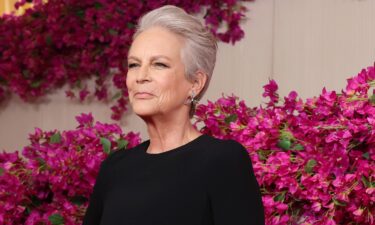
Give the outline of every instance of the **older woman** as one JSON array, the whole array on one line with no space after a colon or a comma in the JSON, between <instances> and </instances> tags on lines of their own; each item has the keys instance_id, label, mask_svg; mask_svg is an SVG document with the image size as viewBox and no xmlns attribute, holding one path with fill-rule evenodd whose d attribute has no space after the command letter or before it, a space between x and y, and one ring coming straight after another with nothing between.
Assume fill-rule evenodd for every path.
<instances>
[{"instance_id":1,"label":"older woman","mask_svg":"<svg viewBox=\"0 0 375 225\"><path fill-rule=\"evenodd\" d=\"M264 224L264 213L259 188L253 172L251 161L245 148L235 140L221 140L199 132L195 129L190 120L194 112L196 102L200 99L207 89L215 64L217 45L213 36L197 19L176 6L164 6L148 13L141 18L128 55L128 71L126 83L129 91L129 98L134 112L146 123L149 139L131 149L113 152L102 164L84 220L83 224L88 225L100 224L106 225L239 225Z\"/></svg>"}]
</instances>

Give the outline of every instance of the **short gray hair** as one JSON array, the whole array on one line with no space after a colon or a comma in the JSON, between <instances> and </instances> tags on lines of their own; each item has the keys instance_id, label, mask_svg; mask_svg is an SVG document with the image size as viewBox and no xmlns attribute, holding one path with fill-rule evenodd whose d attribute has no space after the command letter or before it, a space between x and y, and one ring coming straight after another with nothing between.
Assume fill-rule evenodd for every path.
<instances>
[{"instance_id":1,"label":"short gray hair","mask_svg":"<svg viewBox=\"0 0 375 225\"><path fill-rule=\"evenodd\" d=\"M194 74L199 70L203 72L207 75L207 80L205 85L201 91L195 98L199 101L206 91L212 76L216 60L217 44L216 39L212 33L199 21L199 19L187 13L181 8L171 5L166 5L164 6L153 10L144 15L139 19L137 29L133 36L133 41L137 35L149 28L156 26L159 26L167 29L172 32L182 36L185 40L185 45L181 53L181 57L185 65L185 75L188 80L192 81L194 78Z\"/></svg>"}]
</instances>

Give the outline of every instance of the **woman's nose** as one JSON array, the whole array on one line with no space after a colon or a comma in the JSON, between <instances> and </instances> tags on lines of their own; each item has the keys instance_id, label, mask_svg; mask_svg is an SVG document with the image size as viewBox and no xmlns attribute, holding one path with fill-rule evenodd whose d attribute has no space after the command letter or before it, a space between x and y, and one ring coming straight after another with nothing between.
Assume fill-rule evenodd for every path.
<instances>
[{"instance_id":1,"label":"woman's nose","mask_svg":"<svg viewBox=\"0 0 375 225\"><path fill-rule=\"evenodd\" d=\"M141 67L137 76L136 82L137 81L139 83L143 82L148 81L150 80L149 71L149 67L147 66L141 66Z\"/></svg>"}]
</instances>

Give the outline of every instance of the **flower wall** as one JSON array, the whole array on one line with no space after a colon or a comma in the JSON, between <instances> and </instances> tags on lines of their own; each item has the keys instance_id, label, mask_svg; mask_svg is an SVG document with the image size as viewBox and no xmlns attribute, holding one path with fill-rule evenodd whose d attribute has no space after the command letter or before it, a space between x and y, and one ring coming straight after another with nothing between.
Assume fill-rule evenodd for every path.
<instances>
[{"instance_id":1,"label":"flower wall","mask_svg":"<svg viewBox=\"0 0 375 225\"><path fill-rule=\"evenodd\" d=\"M117 149L131 148L140 143L139 135L132 132L124 134L119 126L115 124L103 124L99 122L94 123L92 114L83 114L76 117L80 125L74 130L60 132L56 130L52 131L43 131L37 128L29 136L30 144L22 149L22 158L18 152L0 154L0 224L27 224L31 225L38 224L81 224L96 177L101 163L112 150Z\"/></svg>"},{"instance_id":2,"label":"flower wall","mask_svg":"<svg viewBox=\"0 0 375 225\"><path fill-rule=\"evenodd\" d=\"M340 93L328 91L324 88L320 96L311 98L304 101L293 91L281 100L277 93L278 85L272 80L264 87L265 91L263 96L269 98L267 105L254 108L249 108L235 96L224 97L216 101L197 107L198 124L203 123L204 127L202 131L223 139L235 139L246 147L252 160L257 179L261 186L267 224L271 225L278 224L330 225L337 224L374 224L375 206L375 90L375 67L364 69L355 77L348 79L347 88Z\"/></svg>"},{"instance_id":3,"label":"flower wall","mask_svg":"<svg viewBox=\"0 0 375 225\"><path fill-rule=\"evenodd\" d=\"M216 101L198 105L195 125L203 125L201 132L223 139L235 139L245 146L253 163L254 170L262 192L267 225L286 224L322 225L345 224L374 224L375 206L375 153L375 67L364 69L355 77L348 79L348 86L340 93L324 89L320 95L303 101L294 91L282 99L277 94L277 84L272 79L265 87L263 96L269 98L267 105L251 108L234 96L224 96ZM76 117L79 125L76 129L67 131L43 131L37 128L29 135L30 144L24 147L20 156L18 152L0 154L0 224L81 224L100 164L112 150L125 151L141 142L139 135L132 132L124 134L118 125L95 122L90 114L83 114Z\"/></svg>"},{"instance_id":4,"label":"flower wall","mask_svg":"<svg viewBox=\"0 0 375 225\"><path fill-rule=\"evenodd\" d=\"M235 139L246 147L252 160L257 179L261 187L267 225L284 224L374 224L375 180L374 174L375 130L375 67L368 67L352 78L348 79L348 86L340 93L324 89L319 96L303 100L293 91L282 99L277 93L278 85L272 80L265 86L263 96L269 99L266 105L250 108L236 96L224 96L216 101L197 106L196 125L203 125L202 132L224 139ZM206 24L219 40L233 44L241 39L244 34L239 24L246 10L242 1L223 0L217 1L148 1L144 5L142 1L104 0L49 0L46 4L39 0L34 0L34 7L21 16L7 15L0 16L0 102L14 93L26 101L33 101L68 83L66 96L84 101L91 94L101 101L116 101L112 107L112 118L118 121L127 108L127 90L125 84L126 64L125 59L137 19L146 12L165 4L173 4L181 7L191 13L203 12ZM124 133L118 125L95 122L90 114L82 114L76 117L79 124L76 129L65 131L43 131L37 128L29 136L30 144L22 149L21 153L0 153L0 224L81 224L101 162L114 150L124 151L140 143L139 135L132 132ZM87 87L86 80L92 77L96 80L93 91ZM20 7L30 0L21 0L15 7ZM114 87L109 92L110 82Z\"/></svg>"},{"instance_id":5,"label":"flower wall","mask_svg":"<svg viewBox=\"0 0 375 225\"><path fill-rule=\"evenodd\" d=\"M4 15L0 18L0 100L4 100L12 93L17 95L26 101L34 101L67 84L69 88L66 92L66 96L84 101L88 96L95 96L97 100L115 102L111 107L113 120L119 120L128 107L127 91L125 83L125 76L127 69L126 56L138 18L143 14L153 9L166 4L172 4L183 8L190 13L202 12L206 24L219 40L233 44L241 39L245 35L239 24L246 10L243 4L246 0L235 1L231 0L209 1L205 0L193 1L172 0L164 1L151 1L127 0L48 0L46 4L41 0L21 0L16 4L17 8L28 2L34 2L34 7L26 11L22 16ZM86 82L90 78L95 78L95 87L91 91ZM107 88L112 84L111 91Z\"/></svg>"}]
</instances>

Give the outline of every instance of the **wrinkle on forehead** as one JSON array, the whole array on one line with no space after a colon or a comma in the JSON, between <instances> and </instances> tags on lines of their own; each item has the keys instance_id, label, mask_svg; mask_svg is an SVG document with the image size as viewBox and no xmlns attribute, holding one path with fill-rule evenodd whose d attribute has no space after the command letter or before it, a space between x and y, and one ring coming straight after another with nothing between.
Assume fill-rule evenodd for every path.
<instances>
[{"instance_id":1,"label":"wrinkle on forehead","mask_svg":"<svg viewBox=\"0 0 375 225\"><path fill-rule=\"evenodd\" d=\"M168 30L168 29L160 27L151 27L139 34L135 39L132 44L129 50L129 58L134 57L146 59L150 59L153 57L162 55L170 58L174 61L182 61L182 50L185 44L185 41L183 37Z\"/></svg>"}]
</instances>

